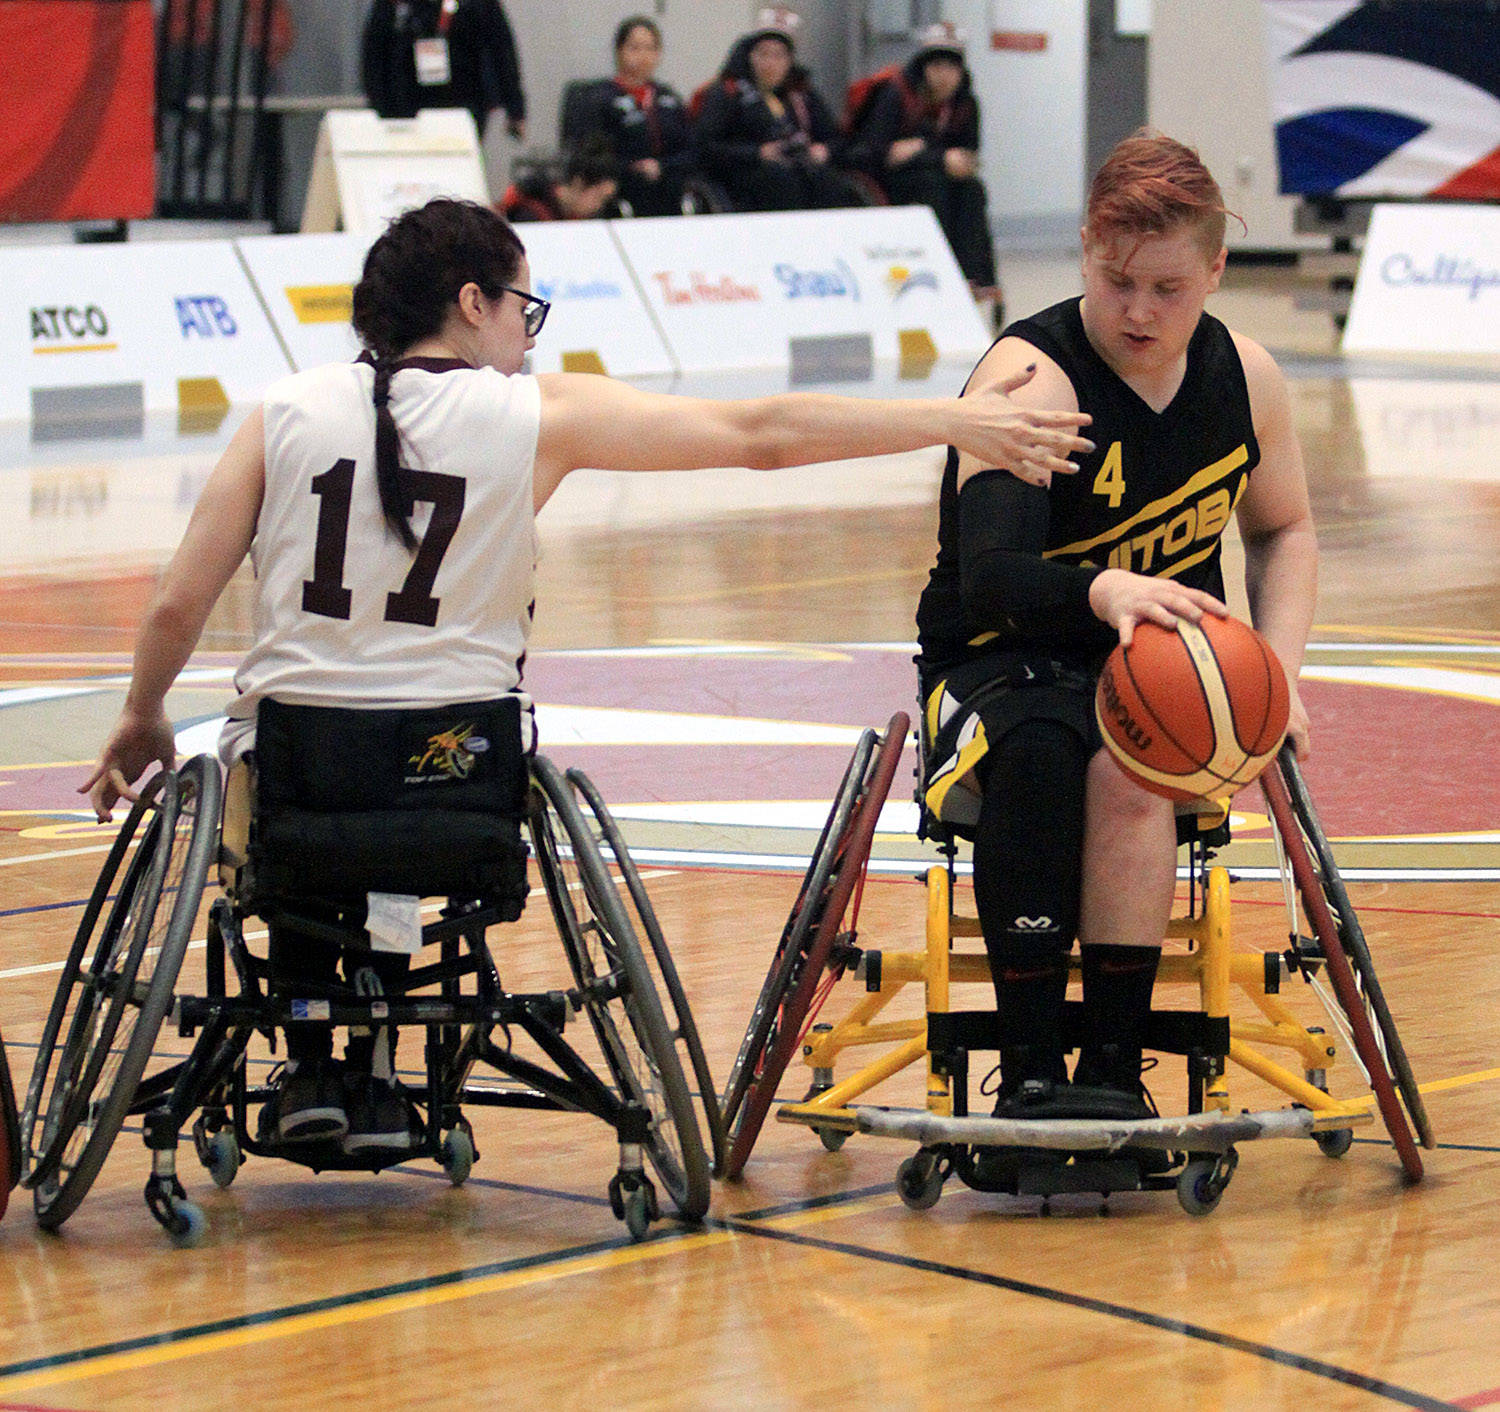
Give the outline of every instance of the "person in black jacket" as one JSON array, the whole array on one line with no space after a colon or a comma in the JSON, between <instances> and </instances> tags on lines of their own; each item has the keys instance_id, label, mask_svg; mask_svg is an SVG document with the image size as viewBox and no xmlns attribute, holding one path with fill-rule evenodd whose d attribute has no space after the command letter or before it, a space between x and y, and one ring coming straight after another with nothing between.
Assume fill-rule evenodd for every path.
<instances>
[{"instance_id":1,"label":"person in black jacket","mask_svg":"<svg viewBox=\"0 0 1500 1412\"><path fill-rule=\"evenodd\" d=\"M411 118L422 108L465 107L472 113L482 141L490 111L503 107L510 135L524 140L526 112L516 41L500 0L373 0L363 32L361 63L363 93L382 118Z\"/></svg>"},{"instance_id":2,"label":"person in black jacket","mask_svg":"<svg viewBox=\"0 0 1500 1412\"><path fill-rule=\"evenodd\" d=\"M700 164L707 175L723 183L736 207L748 210L789 210L824 208L860 204L846 179L832 164L839 131L832 113L810 84L806 72L795 60L793 31L799 22L795 15L779 7L761 12L759 27L735 41L717 80L706 90L693 134Z\"/></svg>"},{"instance_id":3,"label":"person in black jacket","mask_svg":"<svg viewBox=\"0 0 1500 1412\"><path fill-rule=\"evenodd\" d=\"M863 112L857 116L845 160L868 173L886 192L893 204L926 204L933 209L967 280L974 286L988 289L996 284L995 258L986 213L986 193L978 176L979 108L972 92L972 78L964 62L964 39L949 23L930 26L914 56L871 94Z\"/></svg>"},{"instance_id":4,"label":"person in black jacket","mask_svg":"<svg viewBox=\"0 0 1500 1412\"><path fill-rule=\"evenodd\" d=\"M641 14L623 20L614 34L616 74L591 86L583 101L585 114L580 125L579 141L601 143L613 154L620 167L620 197L636 216L681 215L685 180L693 158L686 105L673 89L656 81L655 75L662 53L662 34L656 22Z\"/></svg>"},{"instance_id":5,"label":"person in black jacket","mask_svg":"<svg viewBox=\"0 0 1500 1412\"><path fill-rule=\"evenodd\" d=\"M618 167L612 154L596 144L590 143L566 155L560 164L545 164L517 178L502 196L497 209L511 222L593 219L601 216L615 199L618 189Z\"/></svg>"}]
</instances>

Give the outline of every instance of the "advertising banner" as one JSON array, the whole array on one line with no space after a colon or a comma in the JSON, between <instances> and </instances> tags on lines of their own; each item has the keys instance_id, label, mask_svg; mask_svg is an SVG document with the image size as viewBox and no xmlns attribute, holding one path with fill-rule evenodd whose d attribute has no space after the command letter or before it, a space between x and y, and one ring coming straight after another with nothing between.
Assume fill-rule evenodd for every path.
<instances>
[{"instance_id":1,"label":"advertising banner","mask_svg":"<svg viewBox=\"0 0 1500 1412\"><path fill-rule=\"evenodd\" d=\"M671 375L675 366L603 221L526 225L520 232L527 248L532 291L553 305L528 363L533 371L579 370L622 376ZM237 244L297 369L355 357L360 349L349 323L353 288L374 235L345 233L241 238Z\"/></svg>"},{"instance_id":2,"label":"advertising banner","mask_svg":"<svg viewBox=\"0 0 1500 1412\"><path fill-rule=\"evenodd\" d=\"M101 413L118 422L133 410L223 404L254 398L267 383L290 370L287 360L229 240L0 248L0 366L15 371L0 381L0 416L80 421Z\"/></svg>"},{"instance_id":3,"label":"advertising banner","mask_svg":"<svg viewBox=\"0 0 1500 1412\"><path fill-rule=\"evenodd\" d=\"M1342 345L1346 352L1396 351L1459 354L1500 354L1500 207L1446 204L1438 205L1379 205L1373 210Z\"/></svg>"},{"instance_id":4,"label":"advertising banner","mask_svg":"<svg viewBox=\"0 0 1500 1412\"><path fill-rule=\"evenodd\" d=\"M923 349L927 359L978 356L991 341L935 218L927 207L887 207L824 211L646 219L614 223L613 230L683 371L741 367L790 366L794 381L835 381L868 376L872 360L910 360L914 349Z\"/></svg>"}]
</instances>

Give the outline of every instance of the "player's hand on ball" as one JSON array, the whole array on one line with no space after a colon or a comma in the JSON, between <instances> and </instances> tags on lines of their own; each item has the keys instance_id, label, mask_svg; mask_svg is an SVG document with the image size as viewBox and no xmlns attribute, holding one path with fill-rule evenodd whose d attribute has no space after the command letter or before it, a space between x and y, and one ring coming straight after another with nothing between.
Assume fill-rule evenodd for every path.
<instances>
[{"instance_id":1,"label":"player's hand on ball","mask_svg":"<svg viewBox=\"0 0 1500 1412\"><path fill-rule=\"evenodd\" d=\"M1089 603L1096 616L1117 630L1122 645L1130 646L1136 623L1149 621L1173 631L1180 617L1196 624L1206 612L1222 617L1229 613L1226 605L1208 593L1179 584L1172 580L1137 574L1121 569L1106 569L1095 578L1089 589Z\"/></svg>"},{"instance_id":2,"label":"player's hand on ball","mask_svg":"<svg viewBox=\"0 0 1500 1412\"><path fill-rule=\"evenodd\" d=\"M961 448L972 452L980 467L1000 467L1032 485L1049 486L1053 474L1075 474L1078 466L1068 459L1069 455L1090 453L1095 445L1077 433L1093 419L1086 413L1023 407L1012 402L1007 395L1031 380L1035 372L1035 364L983 391L970 393L962 400L975 405L986 414L988 439L984 451L972 446Z\"/></svg>"}]
</instances>

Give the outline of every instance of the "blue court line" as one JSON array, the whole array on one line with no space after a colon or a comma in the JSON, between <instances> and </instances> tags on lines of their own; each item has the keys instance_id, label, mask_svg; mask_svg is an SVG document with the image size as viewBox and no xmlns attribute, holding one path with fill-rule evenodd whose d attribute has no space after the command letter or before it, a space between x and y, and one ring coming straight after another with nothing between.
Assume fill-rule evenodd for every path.
<instances>
[{"instance_id":1,"label":"blue court line","mask_svg":"<svg viewBox=\"0 0 1500 1412\"><path fill-rule=\"evenodd\" d=\"M727 1220L707 1223L761 1238L811 1248L979 1284L1118 1319L1240 1352L1365 1391L1404 1406L1435 1412L1453 1412L1457 1405L1318 1359L1176 1319L1085 1296L948 1263L892 1253L850 1243Z\"/></svg>"}]
</instances>

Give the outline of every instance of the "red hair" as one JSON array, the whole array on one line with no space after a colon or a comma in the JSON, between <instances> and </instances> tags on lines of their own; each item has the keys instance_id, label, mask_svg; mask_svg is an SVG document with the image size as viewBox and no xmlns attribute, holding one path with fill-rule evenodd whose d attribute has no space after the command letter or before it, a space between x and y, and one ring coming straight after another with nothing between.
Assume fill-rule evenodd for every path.
<instances>
[{"instance_id":1,"label":"red hair","mask_svg":"<svg viewBox=\"0 0 1500 1412\"><path fill-rule=\"evenodd\" d=\"M1209 258L1216 256L1224 241L1227 210L1219 187L1195 150L1152 129L1143 127L1118 143L1093 178L1088 196L1086 222L1090 241L1108 243L1122 235L1161 234L1181 226L1190 226Z\"/></svg>"}]
</instances>

